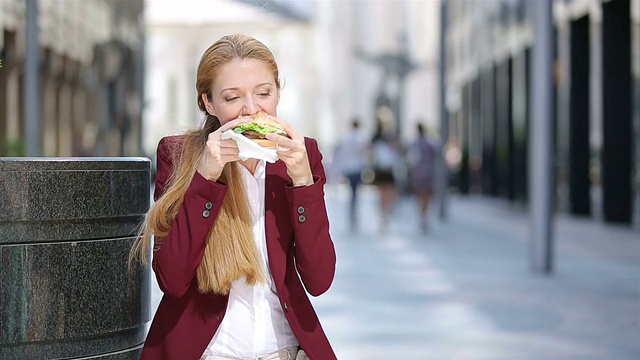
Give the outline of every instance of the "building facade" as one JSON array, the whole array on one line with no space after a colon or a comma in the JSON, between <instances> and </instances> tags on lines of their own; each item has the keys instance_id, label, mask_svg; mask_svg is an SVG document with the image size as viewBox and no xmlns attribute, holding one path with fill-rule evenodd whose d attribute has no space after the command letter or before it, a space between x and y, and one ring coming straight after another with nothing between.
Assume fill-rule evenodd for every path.
<instances>
[{"instance_id":1,"label":"building facade","mask_svg":"<svg viewBox=\"0 0 640 360\"><path fill-rule=\"evenodd\" d=\"M143 20L144 0L86 0L82 1L68 0L49 1L5 0L0 2L0 56L3 66L0 70L0 156L26 156L25 106L36 101L41 112L38 121L41 135L40 142L41 156L142 156L142 104L144 25ZM36 4L37 12L39 55L39 95L25 98L25 77L27 9L30 4Z\"/></svg>"},{"instance_id":2,"label":"building facade","mask_svg":"<svg viewBox=\"0 0 640 360\"><path fill-rule=\"evenodd\" d=\"M640 178L638 171L640 144L640 0L557 0L552 2L553 10L555 51L554 56L554 157L555 204L559 211L575 215L591 217L607 222L640 225ZM529 171L530 86L531 80L530 65L531 49L534 42L529 2L521 0L500 0L496 1L453 1L444 3L446 14L447 113L449 121L448 152L459 156L450 156L450 163L455 173L456 186L463 193L475 192L508 199L514 203L527 204L528 182L537 179Z\"/></svg>"}]
</instances>

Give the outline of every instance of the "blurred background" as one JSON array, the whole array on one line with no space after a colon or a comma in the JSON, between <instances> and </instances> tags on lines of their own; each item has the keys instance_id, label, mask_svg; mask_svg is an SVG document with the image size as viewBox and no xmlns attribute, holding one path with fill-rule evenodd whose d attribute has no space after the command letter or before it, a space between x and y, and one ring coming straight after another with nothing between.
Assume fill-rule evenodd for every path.
<instances>
[{"instance_id":1,"label":"blurred background","mask_svg":"<svg viewBox=\"0 0 640 360\"><path fill-rule=\"evenodd\" d=\"M531 116L531 50L535 41L529 7L534 1L334 1L211 1L129 0L125 1L1 0L0 5L0 56L3 66L0 76L0 156L152 156L159 138L199 124L202 117L195 104L194 73L202 51L224 34L239 32L257 37L273 50L281 67L284 89L279 114L309 136L317 138L330 163L333 150L353 118L359 118L365 131L371 133L380 109L386 110L397 137L406 142L414 136L416 122L424 123L431 134L439 136L451 175L449 181L456 191L504 198L526 204ZM638 223L638 156L639 76L638 1L552 0L553 61L552 148L555 194L559 211L622 223ZM37 57L35 86L27 86L30 68L25 65L30 53ZM28 43L28 3L38 10L31 25L37 33L34 41ZM444 34L441 40L441 18L445 18Z\"/></svg>"},{"instance_id":2,"label":"blurred background","mask_svg":"<svg viewBox=\"0 0 640 360\"><path fill-rule=\"evenodd\" d=\"M196 105L195 71L203 50L226 33L246 33L264 42L276 55L284 86L277 114L320 144L329 178L327 198L339 260L335 288L316 302L329 336L342 359L510 358L607 359L640 359L640 29L640 0L426 0L422 1L148 0L0 0L0 156L144 156L153 159L158 139L199 125L203 117ZM437 151L434 200L429 210L430 232L420 233L416 204L409 182L408 161L401 160L395 169L397 195L389 229L383 233L377 223L379 196L375 184L360 188L360 227L354 231L348 216L349 191L333 154L355 118L370 139L380 118L402 149L416 137L416 124L423 124Z\"/></svg>"}]
</instances>

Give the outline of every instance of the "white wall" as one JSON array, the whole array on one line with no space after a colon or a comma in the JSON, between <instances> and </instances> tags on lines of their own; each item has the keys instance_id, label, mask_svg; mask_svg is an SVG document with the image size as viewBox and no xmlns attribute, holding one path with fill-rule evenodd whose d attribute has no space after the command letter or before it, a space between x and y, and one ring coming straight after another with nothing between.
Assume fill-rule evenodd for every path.
<instances>
[{"instance_id":1,"label":"white wall","mask_svg":"<svg viewBox=\"0 0 640 360\"><path fill-rule=\"evenodd\" d=\"M174 6L164 10L159 10L152 7L167 5L167 0L154 0L149 2L147 37L147 68L145 90L146 96L144 117L145 125L144 148L150 154L154 153L158 142L161 137L199 126L204 116L197 107L195 84L196 71L202 53L212 44L224 35L235 33L243 33L256 38L264 43L272 50L279 66L284 86L281 97L278 115L304 133L315 137L315 118L302 117L312 98L309 94L315 82L315 76L310 62L307 58L309 39L307 27L298 22L284 21L248 5L231 4L227 1L206 2L190 0L185 3L187 8L200 13L195 23L190 20L190 13L179 14L182 8ZM244 10L238 10L238 6L244 6ZM211 14L206 17L203 12Z\"/></svg>"}]
</instances>

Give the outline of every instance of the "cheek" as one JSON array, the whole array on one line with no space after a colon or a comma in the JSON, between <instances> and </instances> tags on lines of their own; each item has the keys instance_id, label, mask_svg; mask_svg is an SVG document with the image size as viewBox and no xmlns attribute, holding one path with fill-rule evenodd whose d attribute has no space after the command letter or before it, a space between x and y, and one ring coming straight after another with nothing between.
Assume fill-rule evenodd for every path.
<instances>
[{"instance_id":1,"label":"cheek","mask_svg":"<svg viewBox=\"0 0 640 360\"><path fill-rule=\"evenodd\" d=\"M225 105L217 107L217 109L216 114L221 124L225 124L225 123L234 119L237 118L239 110L234 108L233 106L223 106Z\"/></svg>"},{"instance_id":2,"label":"cheek","mask_svg":"<svg viewBox=\"0 0 640 360\"><path fill-rule=\"evenodd\" d=\"M277 98L271 98L269 99L259 103L259 107L267 112L274 115L278 104Z\"/></svg>"}]
</instances>

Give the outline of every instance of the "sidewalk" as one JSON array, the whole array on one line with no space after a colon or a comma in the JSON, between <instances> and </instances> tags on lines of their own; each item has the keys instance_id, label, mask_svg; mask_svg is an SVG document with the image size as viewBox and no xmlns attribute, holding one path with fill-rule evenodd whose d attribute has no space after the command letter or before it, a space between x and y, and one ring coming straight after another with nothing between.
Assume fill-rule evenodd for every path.
<instances>
[{"instance_id":1,"label":"sidewalk","mask_svg":"<svg viewBox=\"0 0 640 360\"><path fill-rule=\"evenodd\" d=\"M420 235L412 200L405 198L400 201L386 235L380 234L377 223L377 204L374 189L363 189L360 207L361 230L355 234L348 231L347 194L345 187L332 185L327 187L328 209L331 221L331 230L338 253L338 266L335 282L327 294L313 300L327 334L341 360L474 359L640 359L640 234L625 227L609 226L590 220L557 215L554 223L555 245L554 272L549 275L534 274L529 267L529 228L527 215L520 209L511 208L507 203L482 197L450 197L449 218L444 224L432 215L428 236Z\"/></svg>"}]
</instances>

